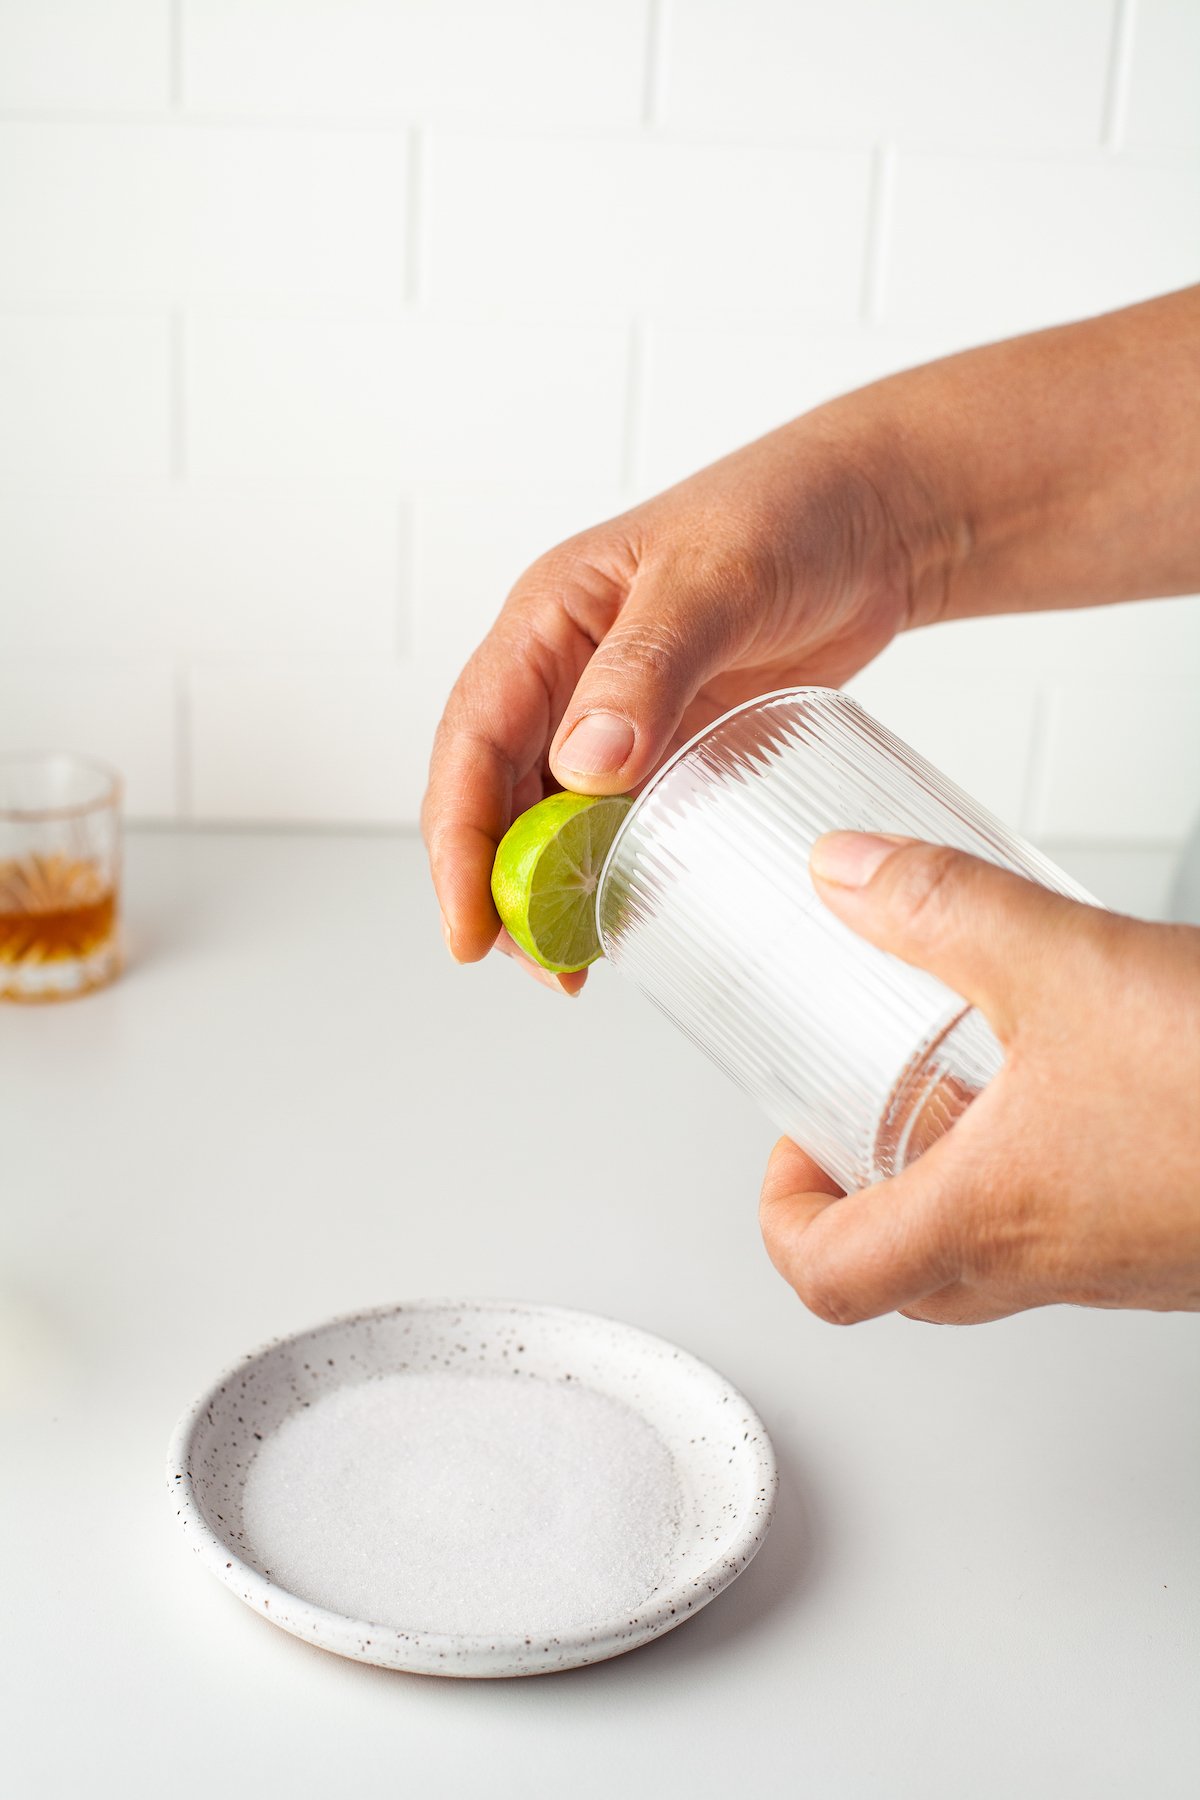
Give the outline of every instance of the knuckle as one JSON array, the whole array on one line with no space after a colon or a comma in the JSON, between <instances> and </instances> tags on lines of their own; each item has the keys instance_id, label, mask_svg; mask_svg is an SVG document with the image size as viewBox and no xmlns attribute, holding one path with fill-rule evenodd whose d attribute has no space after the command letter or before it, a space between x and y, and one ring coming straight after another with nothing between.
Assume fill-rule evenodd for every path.
<instances>
[{"instance_id":1,"label":"knuckle","mask_svg":"<svg viewBox=\"0 0 1200 1800\"><path fill-rule=\"evenodd\" d=\"M1044 1254L1046 1223L1037 1188L998 1179L987 1190L982 1201L973 1208L965 1224L962 1263L976 1281L1019 1277Z\"/></svg>"},{"instance_id":2,"label":"knuckle","mask_svg":"<svg viewBox=\"0 0 1200 1800\"><path fill-rule=\"evenodd\" d=\"M508 595L505 612L517 618L555 618L561 615L570 625L598 643L614 622L636 572L636 558L621 532L602 528L579 533L550 548L526 568Z\"/></svg>"},{"instance_id":3,"label":"knuckle","mask_svg":"<svg viewBox=\"0 0 1200 1800\"><path fill-rule=\"evenodd\" d=\"M602 671L627 675L631 672L657 687L668 683L676 676L681 665L691 660L692 646L689 638L677 623L667 619L643 621L618 633L610 643L602 645L593 663Z\"/></svg>"},{"instance_id":4,"label":"knuckle","mask_svg":"<svg viewBox=\"0 0 1200 1800\"><path fill-rule=\"evenodd\" d=\"M532 593L556 592L563 584L571 582L582 572L591 572L589 534L579 533L550 547L525 568L512 590L513 596L523 596Z\"/></svg>"},{"instance_id":5,"label":"knuckle","mask_svg":"<svg viewBox=\"0 0 1200 1800\"><path fill-rule=\"evenodd\" d=\"M916 845L905 849L891 861L894 865L893 883L890 898L892 908L913 936L928 939L939 937L962 898L967 863L960 853L944 846Z\"/></svg>"},{"instance_id":6,"label":"knuckle","mask_svg":"<svg viewBox=\"0 0 1200 1800\"><path fill-rule=\"evenodd\" d=\"M829 1258L810 1237L811 1227L797 1234L786 1198L770 1192L768 1187L760 1197L759 1220L763 1242L773 1264L808 1310L827 1323L841 1325L858 1322L864 1315L856 1305L846 1282L839 1275Z\"/></svg>"},{"instance_id":7,"label":"knuckle","mask_svg":"<svg viewBox=\"0 0 1200 1800\"><path fill-rule=\"evenodd\" d=\"M721 535L706 535L685 546L672 544L671 585L700 601L717 605L728 603L740 608L749 599L758 599L773 590L776 581L775 552L772 535L748 522Z\"/></svg>"},{"instance_id":8,"label":"knuckle","mask_svg":"<svg viewBox=\"0 0 1200 1800\"><path fill-rule=\"evenodd\" d=\"M817 1264L798 1270L793 1275L792 1286L805 1306L825 1322L836 1325L846 1325L858 1322L862 1316L846 1286L833 1271Z\"/></svg>"}]
</instances>

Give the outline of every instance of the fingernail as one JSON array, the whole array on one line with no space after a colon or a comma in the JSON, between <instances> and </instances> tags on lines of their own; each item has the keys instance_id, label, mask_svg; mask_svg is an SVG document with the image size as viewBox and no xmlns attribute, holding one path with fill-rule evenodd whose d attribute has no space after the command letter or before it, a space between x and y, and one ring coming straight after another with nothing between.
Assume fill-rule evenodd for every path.
<instances>
[{"instance_id":1,"label":"fingernail","mask_svg":"<svg viewBox=\"0 0 1200 1800\"><path fill-rule=\"evenodd\" d=\"M867 885L882 865L906 841L903 837L842 831L835 831L824 835L816 841L810 857L810 870L816 878L853 890Z\"/></svg>"},{"instance_id":2,"label":"fingernail","mask_svg":"<svg viewBox=\"0 0 1200 1800\"><path fill-rule=\"evenodd\" d=\"M597 712L585 716L572 730L560 749L556 759L564 768L586 775L612 774L626 762L634 746L634 729L627 720L607 712Z\"/></svg>"},{"instance_id":3,"label":"fingernail","mask_svg":"<svg viewBox=\"0 0 1200 1800\"><path fill-rule=\"evenodd\" d=\"M542 968L528 959L522 957L521 964L538 982L550 991L570 998L574 997L573 990L564 986L560 977L552 972Z\"/></svg>"},{"instance_id":4,"label":"fingernail","mask_svg":"<svg viewBox=\"0 0 1200 1800\"><path fill-rule=\"evenodd\" d=\"M521 970L542 986L555 993L569 992L562 985L559 977L536 962L521 948L502 932L494 948L507 957Z\"/></svg>"},{"instance_id":5,"label":"fingernail","mask_svg":"<svg viewBox=\"0 0 1200 1800\"><path fill-rule=\"evenodd\" d=\"M449 952L452 958L457 961L451 929L444 915L441 918L441 929L444 941Z\"/></svg>"}]
</instances>

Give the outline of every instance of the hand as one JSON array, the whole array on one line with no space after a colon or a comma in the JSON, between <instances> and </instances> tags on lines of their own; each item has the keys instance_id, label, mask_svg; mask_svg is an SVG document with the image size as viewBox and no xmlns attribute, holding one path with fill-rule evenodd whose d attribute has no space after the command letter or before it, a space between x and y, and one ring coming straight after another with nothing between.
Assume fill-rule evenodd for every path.
<instances>
[{"instance_id":1,"label":"hand","mask_svg":"<svg viewBox=\"0 0 1200 1800\"><path fill-rule=\"evenodd\" d=\"M500 931L488 889L495 846L512 818L555 783L588 794L634 790L675 745L742 700L797 682L838 685L877 654L900 628L941 619L1196 591L1200 575L1200 413L1193 400L1200 361L1200 287L1075 325L995 344L891 377L815 410L627 514L574 538L538 561L517 584L495 626L456 685L437 735L422 820L449 945L460 962L482 958ZM538 974L550 985L575 990L582 978Z\"/></svg>"},{"instance_id":2,"label":"hand","mask_svg":"<svg viewBox=\"0 0 1200 1800\"><path fill-rule=\"evenodd\" d=\"M870 941L939 977L982 1009L1006 1050L1005 1067L949 1133L897 1177L846 1198L789 1139L776 1145L764 1182L761 1218L766 1245L775 1265L811 1309L833 1323L851 1323L898 1309L913 1319L973 1324L1053 1302L1161 1310L1200 1309L1200 928L1142 923L1081 905L961 853L900 840L838 832L818 841L810 866L821 897L843 921Z\"/></svg>"},{"instance_id":3,"label":"hand","mask_svg":"<svg viewBox=\"0 0 1200 1800\"><path fill-rule=\"evenodd\" d=\"M800 682L838 684L872 658L910 618L915 533L903 534L880 498L879 485L854 464L828 419L817 413L788 426L634 510L567 542L543 557L523 576L453 690L436 738L422 822L449 947L459 961L477 961L496 943L499 926L488 886L497 843L513 818L558 785L583 793L622 793L637 788L671 750L731 707L762 692ZM548 985L576 991L583 976L557 978L535 970ZM498 947L527 961L502 933Z\"/></svg>"}]
</instances>

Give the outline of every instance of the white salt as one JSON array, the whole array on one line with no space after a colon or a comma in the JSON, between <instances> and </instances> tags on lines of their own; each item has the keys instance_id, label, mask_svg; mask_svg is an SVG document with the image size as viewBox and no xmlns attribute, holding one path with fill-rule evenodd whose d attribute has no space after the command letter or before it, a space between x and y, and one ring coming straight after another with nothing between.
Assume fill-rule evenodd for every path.
<instances>
[{"instance_id":1,"label":"white salt","mask_svg":"<svg viewBox=\"0 0 1200 1800\"><path fill-rule=\"evenodd\" d=\"M582 1386L521 1377L396 1374L337 1390L286 1420L263 1444L248 1473L243 1506L246 1540L275 1583L306 1599L347 1616L419 1632L548 1636L634 1613L661 1581L676 1529L680 1493L670 1453L649 1424L628 1407Z\"/></svg>"}]
</instances>

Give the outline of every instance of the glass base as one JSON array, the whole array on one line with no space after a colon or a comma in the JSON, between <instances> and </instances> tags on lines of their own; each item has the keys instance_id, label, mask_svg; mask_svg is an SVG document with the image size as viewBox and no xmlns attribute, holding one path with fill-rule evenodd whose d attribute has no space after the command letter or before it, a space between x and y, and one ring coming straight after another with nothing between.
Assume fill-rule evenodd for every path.
<instances>
[{"instance_id":1,"label":"glass base","mask_svg":"<svg viewBox=\"0 0 1200 1800\"><path fill-rule=\"evenodd\" d=\"M901 1078L886 1110L874 1148L873 1180L884 1180L900 1173L949 1130L1003 1065L1003 1051L983 1016L974 1008L966 1008Z\"/></svg>"},{"instance_id":2,"label":"glass base","mask_svg":"<svg viewBox=\"0 0 1200 1800\"><path fill-rule=\"evenodd\" d=\"M106 986L116 978L122 966L121 946L113 941L82 957L71 957L42 962L30 960L0 965L0 1001L31 1004L48 1003L76 998Z\"/></svg>"}]
</instances>

